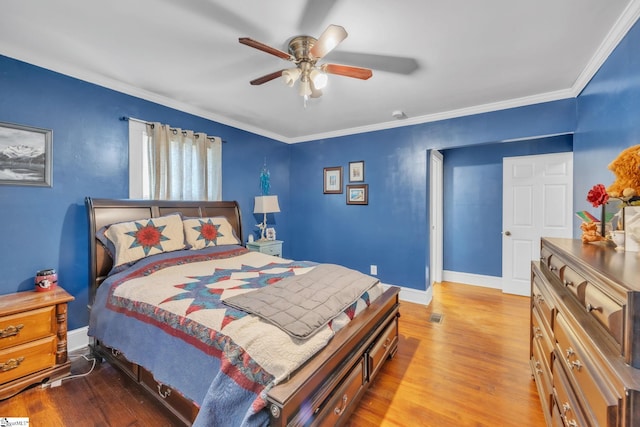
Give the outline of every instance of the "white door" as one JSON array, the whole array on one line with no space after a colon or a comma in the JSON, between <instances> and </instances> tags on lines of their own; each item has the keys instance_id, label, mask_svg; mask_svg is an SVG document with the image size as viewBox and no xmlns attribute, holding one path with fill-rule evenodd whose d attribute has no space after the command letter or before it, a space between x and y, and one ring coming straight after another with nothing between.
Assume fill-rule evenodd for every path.
<instances>
[{"instance_id":1,"label":"white door","mask_svg":"<svg viewBox=\"0 0 640 427\"><path fill-rule=\"evenodd\" d=\"M430 224L430 285L441 282L442 278L443 260L442 258L443 244L443 156L438 150L430 150L430 171L429 175L430 181L430 214L429 218Z\"/></svg>"},{"instance_id":2,"label":"white door","mask_svg":"<svg viewBox=\"0 0 640 427\"><path fill-rule=\"evenodd\" d=\"M573 210L572 206L573 188L573 152L542 155L503 158L503 223L502 256L502 292L523 295L530 295L530 264L532 260L539 259L540 237L572 237Z\"/></svg>"}]
</instances>

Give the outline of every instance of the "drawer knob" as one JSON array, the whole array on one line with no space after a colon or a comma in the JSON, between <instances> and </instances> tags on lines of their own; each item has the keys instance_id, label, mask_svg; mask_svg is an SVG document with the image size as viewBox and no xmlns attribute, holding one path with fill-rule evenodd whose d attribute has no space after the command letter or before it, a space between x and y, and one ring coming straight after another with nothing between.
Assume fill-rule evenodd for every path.
<instances>
[{"instance_id":1,"label":"drawer knob","mask_svg":"<svg viewBox=\"0 0 640 427\"><path fill-rule=\"evenodd\" d=\"M565 414L570 411L571 411L571 408L568 402L566 402L562 404L562 408L563 414Z\"/></svg>"},{"instance_id":2,"label":"drawer knob","mask_svg":"<svg viewBox=\"0 0 640 427\"><path fill-rule=\"evenodd\" d=\"M157 387L158 393L163 399L165 399L171 395L171 389L167 387L160 383L157 383ZM164 391L163 391L162 387L165 387Z\"/></svg>"},{"instance_id":3,"label":"drawer knob","mask_svg":"<svg viewBox=\"0 0 640 427\"><path fill-rule=\"evenodd\" d=\"M534 336L537 338L542 338L543 336L543 335L542 331L540 327L535 327L534 330Z\"/></svg>"},{"instance_id":4,"label":"drawer knob","mask_svg":"<svg viewBox=\"0 0 640 427\"><path fill-rule=\"evenodd\" d=\"M566 352L567 358L569 358L576 353L575 352L570 346L569 348L567 348Z\"/></svg>"},{"instance_id":5,"label":"drawer knob","mask_svg":"<svg viewBox=\"0 0 640 427\"><path fill-rule=\"evenodd\" d=\"M586 308L588 312L596 311L600 311L602 310L601 307L597 307L592 305L591 303L587 303Z\"/></svg>"},{"instance_id":6,"label":"drawer knob","mask_svg":"<svg viewBox=\"0 0 640 427\"><path fill-rule=\"evenodd\" d=\"M583 365L582 364L579 360L575 360L577 361L570 362L571 369L575 369L574 368L579 372Z\"/></svg>"},{"instance_id":7,"label":"drawer knob","mask_svg":"<svg viewBox=\"0 0 640 427\"><path fill-rule=\"evenodd\" d=\"M24 361L24 357L21 356L21 357L9 359L4 363L0 363L0 370L3 372L18 368L23 361Z\"/></svg>"},{"instance_id":8,"label":"drawer knob","mask_svg":"<svg viewBox=\"0 0 640 427\"><path fill-rule=\"evenodd\" d=\"M552 271L556 271L557 269L557 267L553 265L552 265L548 268Z\"/></svg>"},{"instance_id":9,"label":"drawer knob","mask_svg":"<svg viewBox=\"0 0 640 427\"><path fill-rule=\"evenodd\" d=\"M24 324L20 324L16 325L10 325L5 328L5 329L0 330L0 338L5 338L17 335L24 326Z\"/></svg>"},{"instance_id":10,"label":"drawer knob","mask_svg":"<svg viewBox=\"0 0 640 427\"><path fill-rule=\"evenodd\" d=\"M339 416L343 413L347 406L348 397L347 394L344 394L342 399L341 406L342 407L336 407L334 410L334 414L338 416Z\"/></svg>"},{"instance_id":11,"label":"drawer knob","mask_svg":"<svg viewBox=\"0 0 640 427\"><path fill-rule=\"evenodd\" d=\"M390 344L391 340L392 339L388 338L385 340L385 344L384 342L383 348L386 348L384 349L388 348L389 344Z\"/></svg>"},{"instance_id":12,"label":"drawer knob","mask_svg":"<svg viewBox=\"0 0 640 427\"><path fill-rule=\"evenodd\" d=\"M565 287L573 286L573 282L569 281L570 280L565 280L564 283Z\"/></svg>"}]
</instances>

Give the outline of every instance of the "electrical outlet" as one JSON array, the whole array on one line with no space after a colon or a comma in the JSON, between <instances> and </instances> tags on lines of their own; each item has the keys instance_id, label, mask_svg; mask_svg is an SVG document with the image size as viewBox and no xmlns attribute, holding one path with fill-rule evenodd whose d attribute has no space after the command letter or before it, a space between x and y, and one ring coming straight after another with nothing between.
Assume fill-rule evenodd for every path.
<instances>
[{"instance_id":1,"label":"electrical outlet","mask_svg":"<svg viewBox=\"0 0 640 427\"><path fill-rule=\"evenodd\" d=\"M378 274L377 267L376 265L370 265L370 274L372 275L376 275Z\"/></svg>"}]
</instances>

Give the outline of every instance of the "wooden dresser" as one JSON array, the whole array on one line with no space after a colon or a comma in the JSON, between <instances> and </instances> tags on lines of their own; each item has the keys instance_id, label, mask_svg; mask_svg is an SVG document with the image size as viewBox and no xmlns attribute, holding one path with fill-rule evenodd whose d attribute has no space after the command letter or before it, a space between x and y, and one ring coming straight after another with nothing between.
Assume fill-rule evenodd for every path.
<instances>
[{"instance_id":1,"label":"wooden dresser","mask_svg":"<svg viewBox=\"0 0 640 427\"><path fill-rule=\"evenodd\" d=\"M29 291L0 296L0 399L5 399L14 395L31 385L47 379L52 380L68 375L70 371L70 363L67 357L67 303L75 298L59 287L47 292Z\"/></svg>"},{"instance_id":2,"label":"wooden dresser","mask_svg":"<svg viewBox=\"0 0 640 427\"><path fill-rule=\"evenodd\" d=\"M627 427L640 426L640 254L615 250L605 244L584 244L578 239L542 239L540 262L532 262L530 363L548 426L582 427L587 426Z\"/></svg>"}]
</instances>

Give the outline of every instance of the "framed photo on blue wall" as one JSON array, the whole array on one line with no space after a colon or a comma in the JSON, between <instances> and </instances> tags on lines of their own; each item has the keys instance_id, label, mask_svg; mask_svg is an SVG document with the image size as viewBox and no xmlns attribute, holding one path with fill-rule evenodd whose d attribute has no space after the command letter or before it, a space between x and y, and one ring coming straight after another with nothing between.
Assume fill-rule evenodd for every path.
<instances>
[{"instance_id":1,"label":"framed photo on blue wall","mask_svg":"<svg viewBox=\"0 0 640 427\"><path fill-rule=\"evenodd\" d=\"M52 187L52 130L45 129L9 123L0 122L0 185L39 186Z\"/></svg>"},{"instance_id":2,"label":"framed photo on blue wall","mask_svg":"<svg viewBox=\"0 0 640 427\"><path fill-rule=\"evenodd\" d=\"M343 172L343 168L341 167L328 167L323 169L323 175L324 183L323 190L324 194L340 194L343 192L342 188L343 180L342 176Z\"/></svg>"},{"instance_id":3,"label":"framed photo on blue wall","mask_svg":"<svg viewBox=\"0 0 640 427\"><path fill-rule=\"evenodd\" d=\"M356 161L354 162L349 162L349 182L364 182L364 161Z\"/></svg>"},{"instance_id":4,"label":"framed photo on blue wall","mask_svg":"<svg viewBox=\"0 0 640 427\"><path fill-rule=\"evenodd\" d=\"M368 204L368 184L362 184L358 185L347 185L347 204L366 205Z\"/></svg>"}]
</instances>

